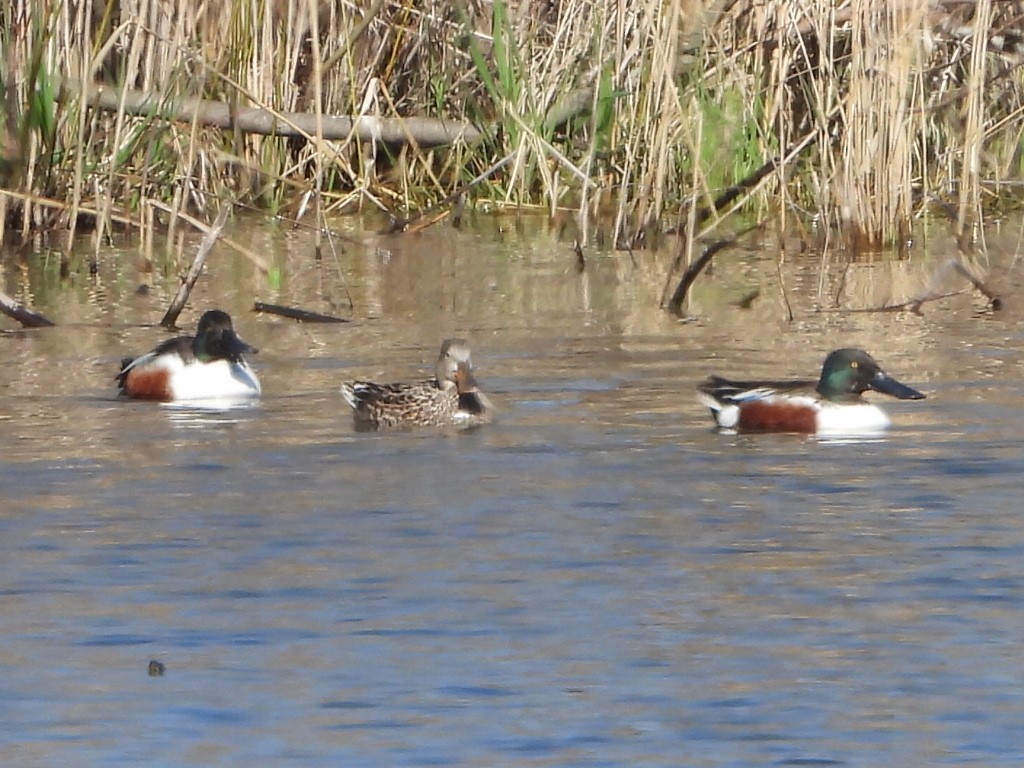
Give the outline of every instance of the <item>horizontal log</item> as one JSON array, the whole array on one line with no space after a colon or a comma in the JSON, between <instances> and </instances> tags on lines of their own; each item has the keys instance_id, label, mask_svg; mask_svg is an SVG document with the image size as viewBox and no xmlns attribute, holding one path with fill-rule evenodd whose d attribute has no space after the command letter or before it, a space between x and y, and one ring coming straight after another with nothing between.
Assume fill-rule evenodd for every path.
<instances>
[{"instance_id":1,"label":"horizontal log","mask_svg":"<svg viewBox=\"0 0 1024 768\"><path fill-rule=\"evenodd\" d=\"M189 97L175 98L136 89L123 90L113 86L94 84L85 89L77 81L66 79L62 82L61 99L68 100L71 95L80 97L85 93L85 103L95 108L116 112L123 108L127 114L146 116L154 115L178 122L198 122L204 125L262 135L289 137L312 136L317 135L317 115L308 113L284 112L249 107L235 108L225 102ZM361 141L399 145L409 143L410 139L425 148L449 145L457 142L474 143L482 137L482 133L468 122L425 117L385 118L370 116L340 116L323 114L320 118L323 139L344 140L353 137Z\"/></svg>"}]
</instances>

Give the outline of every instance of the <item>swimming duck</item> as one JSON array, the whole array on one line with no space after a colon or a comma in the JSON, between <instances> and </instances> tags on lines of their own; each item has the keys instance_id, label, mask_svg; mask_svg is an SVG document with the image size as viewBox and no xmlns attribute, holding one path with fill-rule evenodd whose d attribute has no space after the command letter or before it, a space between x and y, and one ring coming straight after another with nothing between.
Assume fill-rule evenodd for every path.
<instances>
[{"instance_id":1,"label":"swimming duck","mask_svg":"<svg viewBox=\"0 0 1024 768\"><path fill-rule=\"evenodd\" d=\"M342 383L340 392L351 408L357 428L372 429L395 427L438 426L450 425L473 426L489 422L493 419L493 408L488 398L481 392L473 374L469 346L464 339L454 338L443 341L435 368L434 378L414 382L384 384L362 381L350 381Z\"/></svg>"},{"instance_id":2,"label":"swimming duck","mask_svg":"<svg viewBox=\"0 0 1024 768\"><path fill-rule=\"evenodd\" d=\"M256 375L242 357L242 353L257 353L256 349L245 342L235 333L230 316L221 310L208 310L200 319L195 336L181 336L164 341L152 351L137 358L125 358L117 378L121 393L130 398L168 402L208 399L253 398L261 395L261 387Z\"/></svg>"},{"instance_id":3,"label":"swimming duck","mask_svg":"<svg viewBox=\"0 0 1024 768\"><path fill-rule=\"evenodd\" d=\"M720 428L742 432L790 432L841 435L871 434L887 429L891 422L882 409L862 398L861 394L870 389L901 399L922 400L925 395L887 375L865 351L847 348L833 351L826 358L817 385L811 380L789 381L734 381L715 376L710 377L698 387L700 401L708 407Z\"/></svg>"}]
</instances>

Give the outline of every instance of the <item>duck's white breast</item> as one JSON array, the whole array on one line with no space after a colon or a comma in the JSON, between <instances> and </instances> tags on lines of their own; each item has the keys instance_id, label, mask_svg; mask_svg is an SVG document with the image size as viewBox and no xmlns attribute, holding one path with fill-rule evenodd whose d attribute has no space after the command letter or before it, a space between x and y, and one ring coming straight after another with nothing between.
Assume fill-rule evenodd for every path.
<instances>
[{"instance_id":1,"label":"duck's white breast","mask_svg":"<svg viewBox=\"0 0 1024 768\"><path fill-rule=\"evenodd\" d=\"M817 414L817 433L824 436L873 434L887 430L891 424L890 420L882 409L875 405L866 402L852 405L823 404Z\"/></svg>"},{"instance_id":2,"label":"duck's white breast","mask_svg":"<svg viewBox=\"0 0 1024 768\"><path fill-rule=\"evenodd\" d=\"M175 400L193 400L217 398L234 398L257 397L261 394L260 383L251 368L245 362L235 363L224 360L202 363L197 362L188 364L176 357L167 362L166 366L171 372L171 391Z\"/></svg>"}]
</instances>

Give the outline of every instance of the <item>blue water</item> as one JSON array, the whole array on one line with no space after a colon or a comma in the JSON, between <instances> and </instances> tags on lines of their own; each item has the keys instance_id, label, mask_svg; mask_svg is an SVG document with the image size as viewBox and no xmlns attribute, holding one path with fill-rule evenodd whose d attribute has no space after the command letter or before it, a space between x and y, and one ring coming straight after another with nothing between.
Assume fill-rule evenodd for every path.
<instances>
[{"instance_id":1,"label":"blue water","mask_svg":"<svg viewBox=\"0 0 1024 768\"><path fill-rule=\"evenodd\" d=\"M436 353L435 326L298 327L236 311L241 332L263 349L256 363L266 397L252 411L198 412L114 400L110 378L122 345L144 349L160 332L104 323L0 338L0 346L19 366L0 375L0 563L0 750L9 765L302 766L738 766L1019 765L1024 758L1024 529L1019 501L1023 388L1013 375L1022 343L1006 327L988 327L989 345L927 344L918 356L866 326L783 328L764 352L751 352L740 337L708 351L724 332L655 320L639 334L621 322L622 304L577 308L561 300L512 318L507 332L490 316L469 329L482 382L502 409L497 424L464 433L355 433L335 388L344 375L398 378L424 371ZM717 435L692 396L693 384L708 371L797 374L825 348L856 334L878 341L876 355L898 377L930 394L920 403L885 403L896 427L884 440L837 444L790 436ZM51 366L82 370L53 393L35 381ZM166 665L163 677L147 675L150 659Z\"/></svg>"}]
</instances>

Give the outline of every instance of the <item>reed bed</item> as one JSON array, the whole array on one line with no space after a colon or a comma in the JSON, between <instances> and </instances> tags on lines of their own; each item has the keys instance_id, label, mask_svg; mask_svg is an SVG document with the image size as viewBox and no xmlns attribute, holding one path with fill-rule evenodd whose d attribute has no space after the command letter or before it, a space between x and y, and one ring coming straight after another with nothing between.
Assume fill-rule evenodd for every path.
<instances>
[{"instance_id":1,"label":"reed bed","mask_svg":"<svg viewBox=\"0 0 1024 768\"><path fill-rule=\"evenodd\" d=\"M924 213L938 210L966 234L993 208L1019 200L1024 93L1018 56L1018 2L948 0L719 2L692 0L593 0L412 2L408 0L205 0L15 0L0 7L3 119L0 129L0 225L8 231L71 230L86 226L101 238L117 226L152 227L158 209L212 219L226 203L290 217L379 209L403 225L423 210L445 211L459 200L571 213L581 243L599 232L624 248L653 246L667 233L683 234L691 245L740 211L761 220L814 221L831 239L856 251L905 243Z\"/></svg>"}]
</instances>

